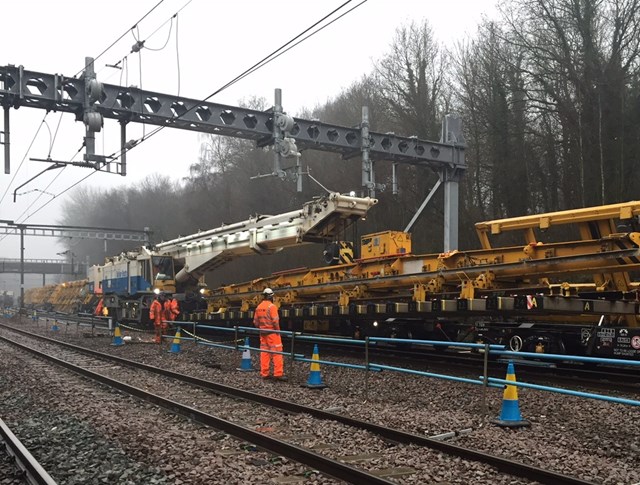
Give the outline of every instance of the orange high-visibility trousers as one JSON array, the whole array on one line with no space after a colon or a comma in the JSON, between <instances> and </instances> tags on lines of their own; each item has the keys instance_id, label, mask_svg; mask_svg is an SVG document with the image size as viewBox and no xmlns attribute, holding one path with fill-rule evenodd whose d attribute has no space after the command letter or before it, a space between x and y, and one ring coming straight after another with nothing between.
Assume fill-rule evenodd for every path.
<instances>
[{"instance_id":1,"label":"orange high-visibility trousers","mask_svg":"<svg viewBox=\"0 0 640 485\"><path fill-rule=\"evenodd\" d=\"M283 356L280 354L275 354L268 352L261 352L260 356L261 372L261 377L268 377L270 370L270 363L272 359L273 361L274 372L273 373L274 377L279 377L283 376L284 368ZM261 333L260 338L260 346L261 350L276 352L282 352L283 348L282 341L279 333Z\"/></svg>"}]
</instances>

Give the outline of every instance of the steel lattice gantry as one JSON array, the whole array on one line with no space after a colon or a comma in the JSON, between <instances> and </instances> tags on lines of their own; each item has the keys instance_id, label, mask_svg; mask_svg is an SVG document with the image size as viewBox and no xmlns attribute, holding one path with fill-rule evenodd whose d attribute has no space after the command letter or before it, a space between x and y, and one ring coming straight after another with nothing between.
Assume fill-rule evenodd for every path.
<instances>
[{"instance_id":1,"label":"steel lattice gantry","mask_svg":"<svg viewBox=\"0 0 640 485\"><path fill-rule=\"evenodd\" d=\"M0 273L14 273L18 274L24 271L23 273L38 274L73 275L86 275L87 271L87 264L80 262L70 263L63 259L57 260L27 259L23 262L19 259L0 259ZM24 269L21 267L24 262Z\"/></svg>"},{"instance_id":2,"label":"steel lattice gantry","mask_svg":"<svg viewBox=\"0 0 640 485\"><path fill-rule=\"evenodd\" d=\"M24 251L25 247L24 240L24 236L41 236L91 239L116 240L149 243L150 237L150 232L148 228L142 230L114 229L94 227L72 226L65 226L34 224L23 224L8 220L0 220L0 223L6 224L6 226L0 226L0 235L20 235L20 307L24 302L24 284L25 264Z\"/></svg>"},{"instance_id":3,"label":"steel lattice gantry","mask_svg":"<svg viewBox=\"0 0 640 485\"><path fill-rule=\"evenodd\" d=\"M445 189L445 250L457 248L458 234L458 183L466 168L462 130L459 118L448 115L443 123L441 142L422 141L414 137L402 137L391 133L383 134L369 131L368 110L364 106L361 126L351 128L310 120L295 118L284 121L279 90L276 90L276 101L273 109L264 112L127 87L100 83L96 79L91 58L86 58L86 67L82 76L77 78L26 70L21 66L0 66L0 103L4 108L5 173L9 173L9 108L29 107L73 113L78 121L83 121L87 128L85 166L126 175L126 150L132 146L126 142L126 123L134 122L254 140L259 147L273 144L279 157L283 139L292 140L299 151L309 149L340 153L344 159L362 156L362 183L372 197L379 185L375 183L373 163L378 160L428 166L438 173ZM121 123L122 156L119 162L111 161L94 153L94 133L101 130L103 118L115 119ZM277 160L274 173L280 172Z\"/></svg>"},{"instance_id":4,"label":"steel lattice gantry","mask_svg":"<svg viewBox=\"0 0 640 485\"><path fill-rule=\"evenodd\" d=\"M12 226L0 226L0 235L45 236L63 238L74 238L112 240L149 243L149 232L123 229L110 229L86 227L38 225L39 224L16 224Z\"/></svg>"}]
</instances>

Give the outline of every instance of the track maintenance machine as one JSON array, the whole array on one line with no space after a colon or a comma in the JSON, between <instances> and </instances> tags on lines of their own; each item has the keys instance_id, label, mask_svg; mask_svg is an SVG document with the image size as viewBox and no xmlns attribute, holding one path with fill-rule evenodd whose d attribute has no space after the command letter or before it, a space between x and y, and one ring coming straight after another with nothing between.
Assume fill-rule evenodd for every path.
<instances>
[{"instance_id":1,"label":"track maintenance machine","mask_svg":"<svg viewBox=\"0 0 640 485\"><path fill-rule=\"evenodd\" d=\"M361 337L366 335L411 338L426 338L447 341L488 341L506 344L513 350L538 352L584 354L640 359L639 285L632 279L640 267L640 201L476 223L476 230L483 249L420 255L412 254L410 233L390 231L362 236L359 257L352 262L318 268L283 271L264 278L218 288L207 293L208 310L190 317L196 320L211 320L235 325L249 323L260 294L266 286L275 290L283 328L298 331L331 333ZM493 248L492 240L518 230L524 234L523 244ZM552 235L570 234L573 228L574 240L557 242L549 241Z\"/></svg>"},{"instance_id":2,"label":"track maintenance machine","mask_svg":"<svg viewBox=\"0 0 640 485\"><path fill-rule=\"evenodd\" d=\"M236 223L182 237L158 244L153 247L143 247L106 259L105 264L92 266L89 271L89 293L95 295L101 295L108 314L116 317L119 321L146 322L150 305L154 297L154 292L165 291L169 293L183 295L188 288L196 288L206 272L214 270L233 259L246 255L274 253L284 248L307 243L334 241L350 224L366 215L369 209L377 203L377 199L331 193L305 203L302 209L272 216L261 215Z\"/></svg>"},{"instance_id":3,"label":"track maintenance machine","mask_svg":"<svg viewBox=\"0 0 640 485\"><path fill-rule=\"evenodd\" d=\"M263 278L213 289L201 288L206 306L185 316L196 322L213 322L217 325L249 324L264 287L275 289L283 329L337 334L356 337L375 336L422 338L447 341L487 341L505 344L513 350L579 354L640 359L640 201L481 222L475 225L482 249L421 255L412 254L410 233L387 231L362 236L359 257L353 257L352 245L337 239L347 225L362 217L377 200L332 194L305 204L303 209L276 216L262 216L122 254L92 268L88 295L103 295L108 310L122 320L145 322L154 290L179 292L233 258L251 254L266 254L305 242L332 242L325 251L327 266L282 271ZM522 244L500 246L500 240L519 234ZM43 288L38 294L25 296L41 303Z\"/></svg>"}]
</instances>

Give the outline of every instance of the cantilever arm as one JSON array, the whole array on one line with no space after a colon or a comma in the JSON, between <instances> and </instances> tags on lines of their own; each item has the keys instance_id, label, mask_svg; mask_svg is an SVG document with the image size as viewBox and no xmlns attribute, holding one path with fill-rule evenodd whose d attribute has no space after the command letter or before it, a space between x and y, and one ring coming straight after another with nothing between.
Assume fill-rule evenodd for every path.
<instances>
[{"instance_id":1,"label":"cantilever arm","mask_svg":"<svg viewBox=\"0 0 640 485\"><path fill-rule=\"evenodd\" d=\"M64 163L56 162L53 163L55 164L47 168L16 188L13 193L13 202L15 203L16 201L17 191L47 171L59 168L62 168L66 166Z\"/></svg>"}]
</instances>

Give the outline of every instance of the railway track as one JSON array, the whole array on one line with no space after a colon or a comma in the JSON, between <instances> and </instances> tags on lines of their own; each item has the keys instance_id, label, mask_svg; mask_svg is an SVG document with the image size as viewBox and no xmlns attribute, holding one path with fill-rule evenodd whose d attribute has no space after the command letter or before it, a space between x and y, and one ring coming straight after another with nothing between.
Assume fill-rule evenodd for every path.
<instances>
[{"instance_id":1,"label":"railway track","mask_svg":"<svg viewBox=\"0 0 640 485\"><path fill-rule=\"evenodd\" d=\"M435 455L444 454L455 459L471 460L496 468L499 472L544 483L590 483L583 480L501 457L341 415L335 412L315 408L224 385L76 346L12 329L20 335L21 342L2 336L3 341L58 366L62 366L74 372L207 426L211 426L276 456L285 457L331 477L350 483L393 483L398 477L415 475L418 471L409 467L386 466L395 462L394 457L406 453L406 447L421 447L425 460L436 461ZM355 434L368 444L369 450L359 449L359 453L344 453ZM41 351L32 347L44 347Z\"/></svg>"},{"instance_id":2,"label":"railway track","mask_svg":"<svg viewBox=\"0 0 640 485\"><path fill-rule=\"evenodd\" d=\"M492 376L503 378L508 360L514 361L519 376L529 378L541 379L551 385L567 385L571 387L579 386L584 389L596 391L630 392L635 393L640 391L640 379L637 368L611 365L607 366L597 366L578 363L546 361L542 358L537 360L525 359L509 359L493 356L488 359L488 370ZM483 354L462 349L458 351L452 350L439 350L427 347L419 349L405 349L388 346L371 346L368 351L370 361L381 361L400 367L417 368L444 369L453 374L463 374L471 369L477 372L483 368ZM323 356L327 360L349 356L357 360L363 360L365 353L364 348L346 344L323 344ZM297 349L306 349L304 343L296 342Z\"/></svg>"},{"instance_id":3,"label":"railway track","mask_svg":"<svg viewBox=\"0 0 640 485\"><path fill-rule=\"evenodd\" d=\"M600 366L581 363L546 361L542 358L538 360L525 359L517 360L518 374L528 377L543 377L548 383L579 385L585 388L600 391L623 391L636 392L640 391L640 379L636 368L612 365ZM411 348L395 347L387 343L386 345L371 345L369 349L371 358L381 358L401 365L422 365L426 363L432 366L471 368L481 368L483 357L481 353L462 350L458 351L444 348L437 349L429 347ZM88 315L82 316L48 312L39 312L49 322L57 321L63 327L65 332L77 332L81 330L94 332L108 329L108 323L106 319ZM323 344L323 354L327 356L340 356L351 355L361 359L365 356L363 347L333 342ZM504 377L504 373L506 360L494 356L489 359L488 368L498 377ZM301 340L296 342L297 348L311 350L313 344ZM228 339L228 333L220 333L222 339Z\"/></svg>"},{"instance_id":4,"label":"railway track","mask_svg":"<svg viewBox=\"0 0 640 485\"><path fill-rule=\"evenodd\" d=\"M2 485L19 485L23 484L36 485L56 485L56 483L47 472L20 441L5 422L0 419L0 437L5 453L1 455L0 462L0 476Z\"/></svg>"}]
</instances>

